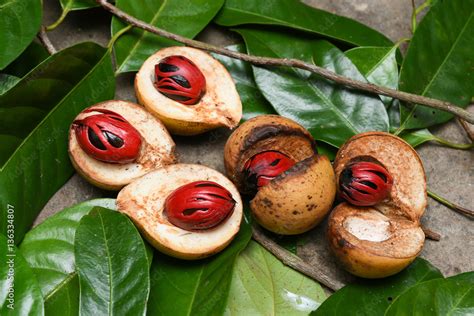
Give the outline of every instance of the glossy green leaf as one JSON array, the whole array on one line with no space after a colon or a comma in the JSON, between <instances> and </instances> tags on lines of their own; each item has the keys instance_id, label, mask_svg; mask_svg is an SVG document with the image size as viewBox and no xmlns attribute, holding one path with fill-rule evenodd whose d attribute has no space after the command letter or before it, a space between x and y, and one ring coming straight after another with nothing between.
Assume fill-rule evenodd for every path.
<instances>
[{"instance_id":1,"label":"glossy green leaf","mask_svg":"<svg viewBox=\"0 0 474 316\"><path fill-rule=\"evenodd\" d=\"M398 45L390 47L357 47L345 52L345 54L354 64L365 77L368 82L381 86L393 89L398 89L398 66L396 56ZM385 105L389 106L392 101L392 98L384 96L380 96Z\"/></svg>"},{"instance_id":2,"label":"glossy green leaf","mask_svg":"<svg viewBox=\"0 0 474 316\"><path fill-rule=\"evenodd\" d=\"M463 273L447 278L449 280L454 280L459 281L466 282L474 284L474 271L470 271L472 272L467 272Z\"/></svg>"},{"instance_id":3,"label":"glossy green leaf","mask_svg":"<svg viewBox=\"0 0 474 316\"><path fill-rule=\"evenodd\" d=\"M79 311L79 288L78 279L75 267L74 250L74 239L76 230L82 217L87 214L96 206L100 206L112 209L115 209L115 200L111 199L99 199L82 203L66 209L48 218L42 223L27 233L19 248L37 278L44 298L45 309L46 315L77 315Z\"/></svg>"},{"instance_id":4,"label":"glossy green leaf","mask_svg":"<svg viewBox=\"0 0 474 316\"><path fill-rule=\"evenodd\" d=\"M313 315L352 315L382 315L393 300L410 288L429 280L443 278L442 274L426 260L418 258L411 265L401 272L393 276L382 279L368 280L359 279L356 283L347 285L329 297Z\"/></svg>"},{"instance_id":5,"label":"glossy green leaf","mask_svg":"<svg viewBox=\"0 0 474 316\"><path fill-rule=\"evenodd\" d=\"M354 20L308 6L297 0L274 0L266 1L244 0L226 0L224 5L218 16L216 17L215 22L224 26L235 26L245 24L258 24L283 26L323 36L356 46L392 46L392 42L382 34Z\"/></svg>"},{"instance_id":6,"label":"glossy green leaf","mask_svg":"<svg viewBox=\"0 0 474 316\"><path fill-rule=\"evenodd\" d=\"M441 316L448 315L474 315L474 283L460 280L453 278L454 279L436 279L425 282L411 288L394 300L384 314L390 316L401 315L405 316L414 315L437 315Z\"/></svg>"},{"instance_id":7,"label":"glossy green leaf","mask_svg":"<svg viewBox=\"0 0 474 316\"><path fill-rule=\"evenodd\" d=\"M251 65L240 60L217 54L211 54L226 67L234 80L243 105L243 120L245 121L255 116L267 114L276 114L276 112L260 91L257 86L254 79ZM244 44L238 44L226 47L226 48L233 51L244 52L246 51Z\"/></svg>"},{"instance_id":8,"label":"glossy green leaf","mask_svg":"<svg viewBox=\"0 0 474 316\"><path fill-rule=\"evenodd\" d=\"M339 86L308 72L292 68L273 68L253 67L255 78L259 88L272 105L278 114L293 119L307 128L317 140L321 140L333 146L338 147L350 137L363 131L376 130L388 131L388 117L383 104L378 97L367 95L357 91ZM351 78L364 81L365 79L345 55L336 47L325 41L317 41L301 35L291 35L269 31L261 31L246 29L237 30L243 36L246 43L248 52L253 55L283 58L298 58L308 62L314 61L321 66Z\"/></svg>"},{"instance_id":9,"label":"glossy green leaf","mask_svg":"<svg viewBox=\"0 0 474 316\"><path fill-rule=\"evenodd\" d=\"M0 205L10 204L15 208L16 242L20 241L38 213L49 199L64 183L72 175L74 170L70 162L67 151L67 140L69 127L74 118L81 110L95 103L113 98L115 91L115 80L110 55L107 50L93 43L83 43L64 50L52 56L43 62L6 93L0 96L0 137L9 137L17 140L18 147L0 145L1 158L0 165ZM3 221L0 227L0 232L4 232L6 228ZM6 208L1 208L1 217L5 216Z\"/></svg>"},{"instance_id":10,"label":"glossy green leaf","mask_svg":"<svg viewBox=\"0 0 474 316\"><path fill-rule=\"evenodd\" d=\"M36 42L32 42L23 52L20 56L13 61L3 72L20 78L24 76L34 68L50 56L46 49L40 44Z\"/></svg>"},{"instance_id":11,"label":"glossy green leaf","mask_svg":"<svg viewBox=\"0 0 474 316\"><path fill-rule=\"evenodd\" d=\"M451 102L461 107L466 107L474 93L474 56L473 52L474 44L474 0L440 0L433 6L420 23L412 40L402 66L400 76L400 89L404 91L442 100ZM400 108L402 128L408 129L423 128L442 123L452 118L451 114L419 105L409 106L405 105Z\"/></svg>"},{"instance_id":12,"label":"glossy green leaf","mask_svg":"<svg viewBox=\"0 0 474 316\"><path fill-rule=\"evenodd\" d=\"M22 253L15 246L13 242L14 227L12 226L11 231L7 231L7 236L0 234L0 315L6 316L15 315L21 316L24 315L44 315L43 299L39 285L33 272L23 257Z\"/></svg>"},{"instance_id":13,"label":"glossy green leaf","mask_svg":"<svg viewBox=\"0 0 474 316\"><path fill-rule=\"evenodd\" d=\"M0 95L3 94L20 81L20 77L19 79L18 77L6 74L0 74Z\"/></svg>"},{"instance_id":14,"label":"glossy green leaf","mask_svg":"<svg viewBox=\"0 0 474 316\"><path fill-rule=\"evenodd\" d=\"M151 289L148 307L148 314L153 316L164 315L221 315L225 308L231 282L234 263L238 255L247 245L251 237L251 225L244 221L238 234L229 246L219 254L209 258L197 261L185 261L176 259L156 253L151 272Z\"/></svg>"},{"instance_id":15,"label":"glossy green leaf","mask_svg":"<svg viewBox=\"0 0 474 316\"><path fill-rule=\"evenodd\" d=\"M86 9L99 6L95 0L60 0L61 6L63 10L64 11L68 12L69 11Z\"/></svg>"},{"instance_id":16,"label":"glossy green leaf","mask_svg":"<svg viewBox=\"0 0 474 316\"><path fill-rule=\"evenodd\" d=\"M144 242L136 228L128 217L121 213L99 207L97 207L81 219L75 235L74 251L80 286L80 314L85 315L145 315L150 285L149 265Z\"/></svg>"},{"instance_id":17,"label":"glossy green leaf","mask_svg":"<svg viewBox=\"0 0 474 316\"><path fill-rule=\"evenodd\" d=\"M157 27L190 38L195 37L212 19L222 6L224 0L214 0L212 1L204 0L116 0L116 6L128 13L139 19ZM137 71L148 57L163 47L182 45L174 41L169 40L137 28L135 28L123 34L114 44L118 73ZM128 25L114 16L112 22L112 34L114 35Z\"/></svg>"},{"instance_id":18,"label":"glossy green leaf","mask_svg":"<svg viewBox=\"0 0 474 316\"><path fill-rule=\"evenodd\" d=\"M4 68L19 56L32 41L40 28L42 16L42 4L41 0L0 0L0 43L2 43L0 50L0 70Z\"/></svg>"},{"instance_id":19,"label":"glossy green leaf","mask_svg":"<svg viewBox=\"0 0 474 316\"><path fill-rule=\"evenodd\" d=\"M293 270L285 265L253 240L249 245L238 257L233 275L231 289L225 315L306 315L317 308L327 297L320 285L307 277Z\"/></svg>"}]
</instances>

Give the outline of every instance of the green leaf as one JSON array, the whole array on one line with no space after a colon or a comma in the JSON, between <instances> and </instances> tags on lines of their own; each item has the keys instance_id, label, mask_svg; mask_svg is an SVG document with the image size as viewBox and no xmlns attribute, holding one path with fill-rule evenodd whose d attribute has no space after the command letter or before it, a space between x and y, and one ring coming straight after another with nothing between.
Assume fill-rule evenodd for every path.
<instances>
[{"instance_id":1,"label":"green leaf","mask_svg":"<svg viewBox=\"0 0 474 316\"><path fill-rule=\"evenodd\" d=\"M7 91L17 83L20 81L20 77L19 79L18 77L6 74L0 74L0 95L4 94Z\"/></svg>"},{"instance_id":2,"label":"green leaf","mask_svg":"<svg viewBox=\"0 0 474 316\"><path fill-rule=\"evenodd\" d=\"M308 6L298 0L276 0L266 1L244 0L226 0L224 5L215 20L216 23L225 26L235 26L245 24L258 24L282 26L323 36L355 46L393 46L392 42L382 34L354 20Z\"/></svg>"},{"instance_id":3,"label":"green leaf","mask_svg":"<svg viewBox=\"0 0 474 316\"><path fill-rule=\"evenodd\" d=\"M463 273L447 278L449 280L454 280L459 281L466 282L474 284L474 271L470 271L472 272L467 272Z\"/></svg>"},{"instance_id":4,"label":"green leaf","mask_svg":"<svg viewBox=\"0 0 474 316\"><path fill-rule=\"evenodd\" d=\"M368 280L359 279L356 283L348 285L338 291L328 298L313 315L368 315L382 315L392 301L407 290L412 287L429 280L443 278L441 272L424 259L418 258L411 265L401 272L388 278L372 280Z\"/></svg>"},{"instance_id":5,"label":"green leaf","mask_svg":"<svg viewBox=\"0 0 474 316\"><path fill-rule=\"evenodd\" d=\"M188 0L184 1L178 0L116 0L116 6L135 17L147 23L174 33L191 38L195 37L212 19L219 10L223 4L224 0ZM137 28L134 28L121 36L114 44L118 73L137 71L148 57L163 47L182 45L174 41L169 40ZM115 17L112 19L112 35L116 34L128 24Z\"/></svg>"},{"instance_id":6,"label":"green leaf","mask_svg":"<svg viewBox=\"0 0 474 316\"><path fill-rule=\"evenodd\" d=\"M33 40L40 27L42 18L42 5L41 0L0 0L0 43L2 43L0 50L0 70L4 69L11 62L22 53L25 49Z\"/></svg>"},{"instance_id":7,"label":"green leaf","mask_svg":"<svg viewBox=\"0 0 474 316\"><path fill-rule=\"evenodd\" d=\"M286 266L253 240L249 245L240 255L237 260L233 275L230 293L225 315L307 315L310 311L314 310L326 299L326 295L319 284Z\"/></svg>"},{"instance_id":8,"label":"green leaf","mask_svg":"<svg viewBox=\"0 0 474 316\"><path fill-rule=\"evenodd\" d=\"M95 0L60 0L61 6L63 10L64 11L68 12L69 11L86 9L95 7L99 6Z\"/></svg>"},{"instance_id":9,"label":"green leaf","mask_svg":"<svg viewBox=\"0 0 474 316\"><path fill-rule=\"evenodd\" d=\"M7 237L1 234L0 235L0 314L4 316L15 315L44 315L43 299L40 288L35 276L20 252L15 246L13 242L14 226L11 231L7 231Z\"/></svg>"},{"instance_id":10,"label":"green leaf","mask_svg":"<svg viewBox=\"0 0 474 316\"><path fill-rule=\"evenodd\" d=\"M398 66L396 58L396 53L399 45L397 45L390 47L357 47L345 52L345 54L354 64L370 83L393 89L398 89ZM387 107L392 103L392 98L384 96L380 96L381 99Z\"/></svg>"},{"instance_id":11,"label":"green leaf","mask_svg":"<svg viewBox=\"0 0 474 316\"><path fill-rule=\"evenodd\" d=\"M309 72L292 68L274 68L252 67L258 87L280 115L290 118L298 122L308 129L316 139L321 140L333 146L338 147L350 137L363 131L376 130L388 131L388 117L383 104L378 97L370 96L357 91L336 85ZM291 35L269 31L259 31L239 28L238 32L243 36L246 43L248 52L253 55L283 58L298 58L308 62L314 61L321 66L351 78L364 81L365 79L345 55L336 47L325 41L317 41L301 35Z\"/></svg>"},{"instance_id":12,"label":"green leaf","mask_svg":"<svg viewBox=\"0 0 474 316\"><path fill-rule=\"evenodd\" d=\"M15 76L20 77L20 78L24 76L34 68L50 56L45 48L40 44L36 42L32 42L19 57L18 57L6 68L4 70L5 73Z\"/></svg>"},{"instance_id":13,"label":"green leaf","mask_svg":"<svg viewBox=\"0 0 474 316\"><path fill-rule=\"evenodd\" d=\"M85 108L95 103L114 98L115 80L110 55L107 50L93 43L83 43L64 50L52 56L43 62L6 93L0 96L0 136L15 139L20 144L16 147L0 145L0 175L0 205L12 205L15 210L15 242L19 242L39 212L52 195L57 191L72 174L74 170L70 162L67 151L69 126L77 114ZM1 221L0 232L6 232L5 222ZM6 208L1 208L1 217L6 216Z\"/></svg>"},{"instance_id":14,"label":"green leaf","mask_svg":"<svg viewBox=\"0 0 474 316\"><path fill-rule=\"evenodd\" d=\"M197 261L186 261L175 259L161 254L156 256L151 271L151 291L148 306L148 315L221 315L225 308L231 282L233 266L238 255L247 245L251 237L251 227L247 222L243 220L239 233L228 247L220 253L212 257Z\"/></svg>"},{"instance_id":15,"label":"green leaf","mask_svg":"<svg viewBox=\"0 0 474 316\"><path fill-rule=\"evenodd\" d=\"M145 315L146 307L150 286L150 279L148 261L145 245L138 231L128 217L121 213L99 207L97 207L81 219L76 232L74 250L80 285L80 314L85 315Z\"/></svg>"},{"instance_id":16,"label":"green leaf","mask_svg":"<svg viewBox=\"0 0 474 316\"><path fill-rule=\"evenodd\" d=\"M234 80L243 105L243 120L245 121L255 116L267 114L277 114L271 105L265 98L258 88L253 77L252 68L250 64L237 59L232 58L217 54L211 54L226 67ZM225 47L228 49L239 52L244 52L246 51L244 43Z\"/></svg>"},{"instance_id":17,"label":"green leaf","mask_svg":"<svg viewBox=\"0 0 474 316\"><path fill-rule=\"evenodd\" d=\"M402 66L400 76L400 90L450 102L465 108L474 94L474 56L473 52L474 46L474 0L440 0L429 11L419 25L412 40ZM452 118L451 114L419 105L404 105L400 108L402 128L407 129L423 128L442 123Z\"/></svg>"},{"instance_id":18,"label":"green leaf","mask_svg":"<svg viewBox=\"0 0 474 316\"><path fill-rule=\"evenodd\" d=\"M82 217L89 213L96 206L100 206L112 209L115 209L115 200L111 199L98 199L82 203L66 209L48 218L42 223L27 233L19 248L37 278L44 300L46 315L78 315L79 311L79 288L78 279L75 266L74 251L74 239L77 228Z\"/></svg>"},{"instance_id":19,"label":"green leaf","mask_svg":"<svg viewBox=\"0 0 474 316\"><path fill-rule=\"evenodd\" d=\"M388 316L397 315L409 316L410 315L424 315L428 313L431 315L470 315L474 314L474 283L451 278L447 279L437 279L428 281L413 287L398 297L389 307L384 314Z\"/></svg>"}]
</instances>

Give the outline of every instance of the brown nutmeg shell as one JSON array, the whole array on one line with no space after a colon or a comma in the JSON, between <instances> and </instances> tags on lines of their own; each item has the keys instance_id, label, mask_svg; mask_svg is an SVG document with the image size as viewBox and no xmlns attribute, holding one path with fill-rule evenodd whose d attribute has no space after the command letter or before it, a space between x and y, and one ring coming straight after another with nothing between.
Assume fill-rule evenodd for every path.
<instances>
[{"instance_id":1,"label":"brown nutmeg shell","mask_svg":"<svg viewBox=\"0 0 474 316\"><path fill-rule=\"evenodd\" d=\"M276 115L262 115L251 119L242 124L232 133L227 142L224 149L224 160L226 171L228 176L236 185L241 193L248 193L243 182L243 170L246 161L255 155L264 151L273 150L281 152L295 161L300 161L310 157L316 154L316 144L312 136L304 127L289 119Z\"/></svg>"},{"instance_id":2,"label":"brown nutmeg shell","mask_svg":"<svg viewBox=\"0 0 474 316\"><path fill-rule=\"evenodd\" d=\"M258 223L267 229L278 234L289 235L299 234L308 231L322 221L322 220L332 207L336 193L334 173L330 162L326 156L315 155L298 163L293 167L260 189L250 204L254 216Z\"/></svg>"},{"instance_id":3,"label":"brown nutmeg shell","mask_svg":"<svg viewBox=\"0 0 474 316\"><path fill-rule=\"evenodd\" d=\"M427 203L426 184L425 174L421 160L416 152L408 143L396 136L382 132L367 132L355 136L348 140L339 150L334 163L334 167L337 182L341 173L348 164L359 161L375 162L381 165L389 172L393 179L393 183L389 196L381 202L371 207L357 207L344 202L338 205L331 213L328 224L328 236L330 247L345 269L355 275L367 278L380 278L392 275L400 271L413 261L422 249L425 237L420 225L420 219L425 209Z\"/></svg>"},{"instance_id":4,"label":"brown nutmeg shell","mask_svg":"<svg viewBox=\"0 0 474 316\"><path fill-rule=\"evenodd\" d=\"M336 192L334 171L329 160L325 157L317 154L315 141L309 131L297 123L287 118L275 115L262 115L251 119L238 127L230 137L225 146L225 165L228 176L236 185L241 193L252 194L251 190L245 182L245 165L248 160L260 153L268 151L278 151L295 162L293 166L260 188L250 203L250 207L257 222L268 230L279 234L290 235L298 234L308 231L320 222L329 211L334 200Z\"/></svg>"}]
</instances>

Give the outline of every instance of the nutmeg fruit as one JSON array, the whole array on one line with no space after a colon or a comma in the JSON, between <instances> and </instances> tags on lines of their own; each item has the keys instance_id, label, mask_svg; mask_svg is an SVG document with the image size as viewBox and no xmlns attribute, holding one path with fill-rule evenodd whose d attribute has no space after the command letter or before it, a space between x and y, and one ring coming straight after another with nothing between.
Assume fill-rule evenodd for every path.
<instances>
[{"instance_id":1,"label":"nutmeg fruit","mask_svg":"<svg viewBox=\"0 0 474 316\"><path fill-rule=\"evenodd\" d=\"M136 75L135 84L135 89L138 101L163 122L172 134L183 135L196 135L220 127L234 128L239 122L242 116L242 106L240 98L232 78L224 66L206 52L188 47L169 47L160 50L146 60Z\"/></svg>"},{"instance_id":2,"label":"nutmeg fruit","mask_svg":"<svg viewBox=\"0 0 474 316\"><path fill-rule=\"evenodd\" d=\"M336 182L333 169L328 158L317 153L316 144L312 136L304 127L289 119L275 115L262 115L248 120L236 129L227 141L224 151L224 160L227 173L229 177L236 185L241 193L251 195L250 207L257 222L265 228L278 234L289 235L299 234L308 231L319 223L329 211L332 206L336 192Z\"/></svg>"},{"instance_id":3,"label":"nutmeg fruit","mask_svg":"<svg viewBox=\"0 0 474 316\"><path fill-rule=\"evenodd\" d=\"M79 174L94 185L109 190L117 190L154 169L175 162L175 144L163 124L149 113L141 106L127 101L111 100L94 105L81 112L72 123L69 133L69 155L73 165Z\"/></svg>"},{"instance_id":4,"label":"nutmeg fruit","mask_svg":"<svg viewBox=\"0 0 474 316\"><path fill-rule=\"evenodd\" d=\"M144 236L155 248L164 253L178 258L190 260L208 257L224 249L232 240L238 232L242 221L243 209L242 202L238 191L232 182L219 172L201 165L185 164L176 164L167 166L151 172L128 185L119 192L116 204L118 210L128 215L136 225Z\"/></svg>"},{"instance_id":5,"label":"nutmeg fruit","mask_svg":"<svg viewBox=\"0 0 474 316\"><path fill-rule=\"evenodd\" d=\"M346 270L355 275L366 278L381 278L396 274L413 261L423 248L425 236L420 226L420 219L424 212L427 202L425 174L421 160L415 150L403 140L391 134L382 132L367 132L352 137L339 150L334 163L339 193L344 197L347 192L340 181L349 181L341 175L356 164L365 163L364 172L375 172L377 179L371 174L365 180L374 179L374 183L369 184L375 191L379 188L383 191L387 189L386 184L390 182L388 194L384 197L380 195L367 195L362 186L354 187L360 191L336 207L331 213L328 224L328 236L330 247ZM383 170L387 172L390 179L385 176ZM377 203L371 203L375 196Z\"/></svg>"}]
</instances>

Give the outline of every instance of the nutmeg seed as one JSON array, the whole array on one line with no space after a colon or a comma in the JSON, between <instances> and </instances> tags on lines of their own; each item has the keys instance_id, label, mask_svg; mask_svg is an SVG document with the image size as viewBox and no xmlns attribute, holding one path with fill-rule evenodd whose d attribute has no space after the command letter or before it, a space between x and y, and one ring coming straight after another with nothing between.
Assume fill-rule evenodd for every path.
<instances>
[{"instance_id":1,"label":"nutmeg seed","mask_svg":"<svg viewBox=\"0 0 474 316\"><path fill-rule=\"evenodd\" d=\"M362 162L355 162L350 164L341 172L339 181L340 187L340 193L341 197L353 205L362 206L372 206L382 201L388 197L393 183L393 179L389 172L381 165L371 162L360 161Z\"/></svg>"},{"instance_id":2,"label":"nutmeg seed","mask_svg":"<svg viewBox=\"0 0 474 316\"><path fill-rule=\"evenodd\" d=\"M140 134L127 120L120 115L110 110L98 109L99 114L89 116L83 119L76 120L72 123L76 133L76 139L83 150L90 156L98 160L110 163L119 163L123 164L132 162L138 157L142 142ZM91 112L93 110L87 110L83 113Z\"/></svg>"},{"instance_id":3,"label":"nutmeg seed","mask_svg":"<svg viewBox=\"0 0 474 316\"><path fill-rule=\"evenodd\" d=\"M195 181L180 187L171 193L166 200L164 211L169 221L176 226L186 230L203 230L215 227L231 215L235 207L236 202L229 191L217 183L210 181Z\"/></svg>"},{"instance_id":4,"label":"nutmeg seed","mask_svg":"<svg viewBox=\"0 0 474 316\"><path fill-rule=\"evenodd\" d=\"M174 55L163 58L159 63L155 65L155 86L159 92L160 92L171 99L186 105L194 105L199 101L206 90L206 79L198 67L190 60L183 56Z\"/></svg>"},{"instance_id":5,"label":"nutmeg seed","mask_svg":"<svg viewBox=\"0 0 474 316\"><path fill-rule=\"evenodd\" d=\"M295 164L294 160L278 151L265 151L255 155L246 162L244 166L245 182L249 191L255 193L259 189L267 184L276 177L290 168Z\"/></svg>"}]
</instances>

